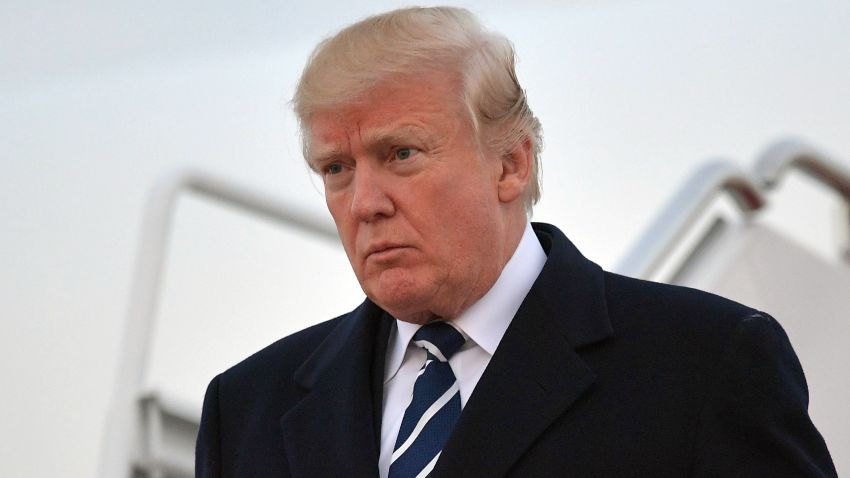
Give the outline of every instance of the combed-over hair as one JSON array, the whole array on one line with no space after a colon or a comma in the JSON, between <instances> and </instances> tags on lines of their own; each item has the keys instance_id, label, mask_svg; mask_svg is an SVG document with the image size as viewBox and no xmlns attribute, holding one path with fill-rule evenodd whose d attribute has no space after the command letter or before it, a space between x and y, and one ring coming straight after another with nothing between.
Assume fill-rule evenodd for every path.
<instances>
[{"instance_id":1,"label":"combed-over hair","mask_svg":"<svg viewBox=\"0 0 850 478\"><path fill-rule=\"evenodd\" d=\"M474 15L465 9L452 7L414 8L396 10L369 17L346 28L319 43L306 64L292 101L301 128L303 153L308 157L310 120L315 111L351 104L363 93L382 80L395 74L408 74L420 72L443 71L459 74L463 85L458 98L470 112L470 120L480 142L500 154L506 154L529 139L532 146L532 174L524 195L525 205L528 213L540 197L539 174L539 155L542 144L541 125L532 112L515 74L515 54L513 46L504 36L485 30Z\"/></svg>"}]
</instances>

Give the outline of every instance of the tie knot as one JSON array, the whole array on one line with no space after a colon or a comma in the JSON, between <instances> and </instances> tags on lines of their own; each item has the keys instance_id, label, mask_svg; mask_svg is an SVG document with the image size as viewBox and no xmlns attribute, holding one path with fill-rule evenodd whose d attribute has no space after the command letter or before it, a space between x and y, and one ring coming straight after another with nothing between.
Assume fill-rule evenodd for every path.
<instances>
[{"instance_id":1,"label":"tie knot","mask_svg":"<svg viewBox=\"0 0 850 478\"><path fill-rule=\"evenodd\" d=\"M442 362L448 361L454 353L458 351L465 342L465 338L457 329L445 322L441 321L429 323L420 328L413 336L414 343L420 347L425 348L430 355L432 355Z\"/></svg>"}]
</instances>

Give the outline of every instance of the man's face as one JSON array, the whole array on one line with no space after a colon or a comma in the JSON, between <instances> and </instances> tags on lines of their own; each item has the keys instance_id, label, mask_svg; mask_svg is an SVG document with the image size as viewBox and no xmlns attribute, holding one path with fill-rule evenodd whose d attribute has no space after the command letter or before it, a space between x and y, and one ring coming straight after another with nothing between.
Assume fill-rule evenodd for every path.
<instances>
[{"instance_id":1,"label":"man's face","mask_svg":"<svg viewBox=\"0 0 850 478\"><path fill-rule=\"evenodd\" d=\"M511 253L505 245L504 207L499 201L500 160L483 153L460 101L456 99L459 82L439 75L396 76L375 86L352 106L316 112L310 122L310 164L323 178L327 205L334 219L349 260L364 292L376 303L400 320L423 323L436 317L453 318L481 297L494 283Z\"/></svg>"}]
</instances>

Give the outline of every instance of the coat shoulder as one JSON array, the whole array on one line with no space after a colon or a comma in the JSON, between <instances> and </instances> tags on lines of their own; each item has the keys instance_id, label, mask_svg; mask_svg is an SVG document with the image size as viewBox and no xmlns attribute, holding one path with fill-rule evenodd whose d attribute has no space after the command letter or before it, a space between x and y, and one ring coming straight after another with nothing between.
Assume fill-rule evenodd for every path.
<instances>
[{"instance_id":1,"label":"coat shoulder","mask_svg":"<svg viewBox=\"0 0 850 478\"><path fill-rule=\"evenodd\" d=\"M277 388L282 380L289 380L300 365L305 362L335 328L349 317L352 313L348 313L317 324L280 339L274 342L229 368L221 374L222 380L230 385L235 385L240 388L249 387L256 390L270 387Z\"/></svg>"},{"instance_id":2,"label":"coat shoulder","mask_svg":"<svg viewBox=\"0 0 850 478\"><path fill-rule=\"evenodd\" d=\"M773 320L768 314L726 298L704 291L686 287L642 280L605 272L605 287L610 317L615 330L656 329L666 330L671 334L697 334L705 339L726 337L728 333L743 321L758 317Z\"/></svg>"},{"instance_id":3,"label":"coat shoulder","mask_svg":"<svg viewBox=\"0 0 850 478\"><path fill-rule=\"evenodd\" d=\"M605 291L608 313L616 342L639 357L636 364L656 369L664 364L671 376L679 374L690 377L692 386L708 386L708 377L712 375L721 359L730 352L733 340L745 329L753 329L753 340L758 343L764 335L778 334L787 340L781 326L767 313L711 293L691 288L636 279L606 272Z\"/></svg>"}]
</instances>

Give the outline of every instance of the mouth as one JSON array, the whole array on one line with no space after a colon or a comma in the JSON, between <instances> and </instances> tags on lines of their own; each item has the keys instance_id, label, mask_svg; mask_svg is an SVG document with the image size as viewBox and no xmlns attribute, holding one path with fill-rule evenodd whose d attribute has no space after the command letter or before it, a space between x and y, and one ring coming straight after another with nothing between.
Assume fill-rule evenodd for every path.
<instances>
[{"instance_id":1,"label":"mouth","mask_svg":"<svg viewBox=\"0 0 850 478\"><path fill-rule=\"evenodd\" d=\"M377 243L370 246L367 250L365 255L366 259L374 259L389 258L395 253L408 247L404 245L386 242L388 243Z\"/></svg>"}]
</instances>

